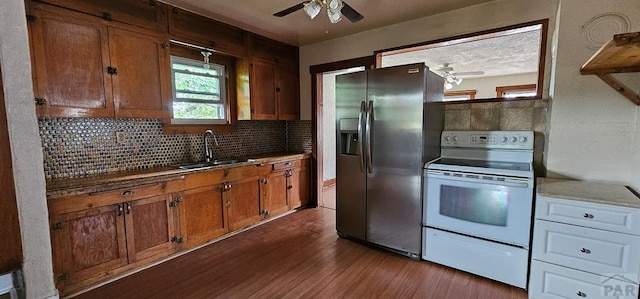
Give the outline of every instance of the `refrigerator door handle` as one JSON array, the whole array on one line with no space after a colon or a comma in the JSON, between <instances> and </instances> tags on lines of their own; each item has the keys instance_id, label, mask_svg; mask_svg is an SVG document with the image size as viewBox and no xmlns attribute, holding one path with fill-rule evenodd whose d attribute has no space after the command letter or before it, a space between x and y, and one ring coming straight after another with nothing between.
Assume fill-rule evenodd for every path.
<instances>
[{"instance_id":1,"label":"refrigerator door handle","mask_svg":"<svg viewBox=\"0 0 640 299\"><path fill-rule=\"evenodd\" d=\"M367 112L366 111L367 106L365 101L362 101L361 104L358 119L358 143L359 141L358 152L359 156L360 168L361 173L365 173L364 165L365 161L364 152L365 152L364 147L365 145L363 141L363 130L362 126L363 114Z\"/></svg>"},{"instance_id":2,"label":"refrigerator door handle","mask_svg":"<svg viewBox=\"0 0 640 299\"><path fill-rule=\"evenodd\" d=\"M373 101L369 101L367 114L366 115L366 135L367 133L366 140L366 147L367 165L368 173L373 173L372 155L372 151L371 144L373 134L372 133L373 128L374 106Z\"/></svg>"}]
</instances>

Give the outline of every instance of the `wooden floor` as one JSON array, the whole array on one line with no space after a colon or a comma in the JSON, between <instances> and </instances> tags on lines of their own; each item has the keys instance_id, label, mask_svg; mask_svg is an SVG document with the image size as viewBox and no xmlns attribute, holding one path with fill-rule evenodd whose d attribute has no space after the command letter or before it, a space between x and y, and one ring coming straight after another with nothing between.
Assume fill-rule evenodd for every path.
<instances>
[{"instance_id":1,"label":"wooden floor","mask_svg":"<svg viewBox=\"0 0 640 299\"><path fill-rule=\"evenodd\" d=\"M526 298L526 291L425 261L418 261L337 237L335 230L335 210L323 208L313 208L299 211L244 232L83 294L78 298L493 298Z\"/></svg>"}]
</instances>

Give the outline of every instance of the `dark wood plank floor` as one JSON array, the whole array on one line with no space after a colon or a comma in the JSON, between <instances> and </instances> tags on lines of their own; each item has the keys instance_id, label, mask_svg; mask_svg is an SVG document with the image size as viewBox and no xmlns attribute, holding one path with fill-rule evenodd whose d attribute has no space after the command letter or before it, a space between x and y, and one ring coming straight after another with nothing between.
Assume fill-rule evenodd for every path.
<instances>
[{"instance_id":1,"label":"dark wood plank floor","mask_svg":"<svg viewBox=\"0 0 640 299\"><path fill-rule=\"evenodd\" d=\"M79 298L493 298L526 298L528 294L523 290L425 261L418 261L337 237L335 230L335 211L324 207L299 211L127 277L80 295Z\"/></svg>"}]
</instances>

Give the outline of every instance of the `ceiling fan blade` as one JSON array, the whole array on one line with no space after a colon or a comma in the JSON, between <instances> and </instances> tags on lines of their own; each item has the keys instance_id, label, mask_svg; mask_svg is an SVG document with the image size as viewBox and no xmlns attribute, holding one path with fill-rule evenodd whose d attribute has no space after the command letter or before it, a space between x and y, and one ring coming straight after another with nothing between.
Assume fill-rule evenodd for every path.
<instances>
[{"instance_id":1,"label":"ceiling fan blade","mask_svg":"<svg viewBox=\"0 0 640 299\"><path fill-rule=\"evenodd\" d=\"M467 72L452 72L451 74L455 76L469 76L482 75L486 72L482 71L471 71Z\"/></svg>"},{"instance_id":2,"label":"ceiling fan blade","mask_svg":"<svg viewBox=\"0 0 640 299\"><path fill-rule=\"evenodd\" d=\"M364 17L358 12L345 2L343 1L344 6L341 11L342 15L346 17L350 21L353 23L357 22L363 19Z\"/></svg>"},{"instance_id":3,"label":"ceiling fan blade","mask_svg":"<svg viewBox=\"0 0 640 299\"><path fill-rule=\"evenodd\" d=\"M300 3L288 8L273 14L273 16L279 17L283 17L287 15L303 8L306 2L301 2L303 3Z\"/></svg>"}]
</instances>

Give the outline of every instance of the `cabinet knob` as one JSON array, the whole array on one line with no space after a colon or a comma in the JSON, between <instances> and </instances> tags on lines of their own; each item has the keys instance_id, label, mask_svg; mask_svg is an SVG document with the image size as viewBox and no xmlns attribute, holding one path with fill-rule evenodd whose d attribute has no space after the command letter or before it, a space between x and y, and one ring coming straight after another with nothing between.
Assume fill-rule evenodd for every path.
<instances>
[{"instance_id":1,"label":"cabinet knob","mask_svg":"<svg viewBox=\"0 0 640 299\"><path fill-rule=\"evenodd\" d=\"M593 214L588 213L584 213L583 216L585 218L590 219L594 218Z\"/></svg>"},{"instance_id":2,"label":"cabinet knob","mask_svg":"<svg viewBox=\"0 0 640 299\"><path fill-rule=\"evenodd\" d=\"M586 293L584 293L580 291L579 290L576 294L577 296L582 297L587 297Z\"/></svg>"},{"instance_id":3,"label":"cabinet knob","mask_svg":"<svg viewBox=\"0 0 640 299\"><path fill-rule=\"evenodd\" d=\"M580 252L587 254L590 254L591 252L590 250L585 248L581 248Z\"/></svg>"}]
</instances>

